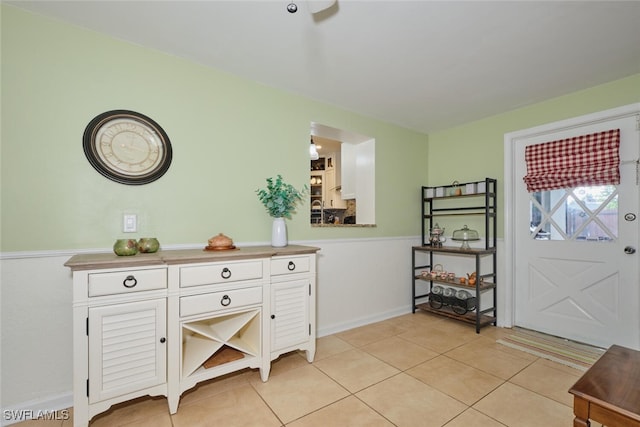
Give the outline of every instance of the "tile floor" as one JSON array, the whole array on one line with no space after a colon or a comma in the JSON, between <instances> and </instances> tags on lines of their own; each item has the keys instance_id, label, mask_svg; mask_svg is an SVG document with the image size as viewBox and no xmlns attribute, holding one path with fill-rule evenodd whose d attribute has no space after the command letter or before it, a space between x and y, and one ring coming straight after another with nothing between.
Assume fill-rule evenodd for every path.
<instances>
[{"instance_id":1,"label":"tile floor","mask_svg":"<svg viewBox=\"0 0 640 427\"><path fill-rule=\"evenodd\" d=\"M91 427L144 426L156 427L243 426L289 426L293 427L332 426L485 427L570 426L573 420L571 395L567 391L583 372L497 344L496 339L510 333L509 329L486 327L477 335L472 326L419 311L318 339L315 361L310 365L302 353L290 353L273 362L269 381L262 383L257 370L248 370L204 383L183 394L177 414L169 415L165 397L147 397L115 406L91 420ZM16 425L20 427L72 426L72 421L28 421Z\"/></svg>"}]
</instances>

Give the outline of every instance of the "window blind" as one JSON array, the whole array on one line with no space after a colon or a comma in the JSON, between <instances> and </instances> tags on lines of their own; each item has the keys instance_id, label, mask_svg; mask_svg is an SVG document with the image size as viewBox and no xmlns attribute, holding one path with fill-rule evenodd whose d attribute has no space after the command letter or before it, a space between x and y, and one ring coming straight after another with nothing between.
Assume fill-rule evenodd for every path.
<instances>
[{"instance_id":1,"label":"window blind","mask_svg":"<svg viewBox=\"0 0 640 427\"><path fill-rule=\"evenodd\" d=\"M527 146L525 150L525 159L527 167L527 174L523 179L529 192L543 191L561 188L568 188L580 186L609 185L619 184L620 180L619 163L620 129L612 129L606 131Z\"/></svg>"}]
</instances>

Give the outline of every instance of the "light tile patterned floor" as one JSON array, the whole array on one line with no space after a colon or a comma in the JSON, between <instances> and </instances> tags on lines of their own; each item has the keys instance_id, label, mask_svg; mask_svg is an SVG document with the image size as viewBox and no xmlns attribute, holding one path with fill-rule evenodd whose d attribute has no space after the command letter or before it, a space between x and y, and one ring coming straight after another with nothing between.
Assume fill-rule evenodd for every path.
<instances>
[{"instance_id":1,"label":"light tile patterned floor","mask_svg":"<svg viewBox=\"0 0 640 427\"><path fill-rule=\"evenodd\" d=\"M248 370L201 384L182 395L178 412L170 416L165 398L142 398L116 406L92 419L91 426L127 427L270 426L311 427L342 426L473 427L526 426L564 427L572 425L572 400L567 391L583 372L495 343L497 338L510 333L509 329L486 327L477 335L472 326L422 312L417 312L318 339L315 362L309 364L302 353L290 353L273 362L269 381L263 384L257 371ZM72 421L29 421L16 425L20 427L72 426Z\"/></svg>"}]
</instances>

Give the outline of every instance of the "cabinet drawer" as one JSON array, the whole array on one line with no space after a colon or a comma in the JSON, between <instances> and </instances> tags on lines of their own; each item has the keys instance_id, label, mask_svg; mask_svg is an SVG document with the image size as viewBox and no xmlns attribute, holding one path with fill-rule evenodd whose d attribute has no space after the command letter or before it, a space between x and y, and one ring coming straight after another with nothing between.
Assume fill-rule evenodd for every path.
<instances>
[{"instance_id":1,"label":"cabinet drawer","mask_svg":"<svg viewBox=\"0 0 640 427\"><path fill-rule=\"evenodd\" d=\"M231 309L254 304L258 304L262 302L262 287L247 288L196 295L188 296L180 298L180 316L186 316L215 311L223 309Z\"/></svg>"},{"instance_id":2,"label":"cabinet drawer","mask_svg":"<svg viewBox=\"0 0 640 427\"><path fill-rule=\"evenodd\" d=\"M291 256L289 257L277 257L272 259L271 264L271 275L281 275L299 273L308 272L310 267L310 256Z\"/></svg>"},{"instance_id":3,"label":"cabinet drawer","mask_svg":"<svg viewBox=\"0 0 640 427\"><path fill-rule=\"evenodd\" d=\"M263 276L263 268L262 261L246 261L234 263L233 262L223 263L219 263L195 266L183 267L180 271L180 287L186 287L222 283L256 279L261 279Z\"/></svg>"},{"instance_id":4,"label":"cabinet drawer","mask_svg":"<svg viewBox=\"0 0 640 427\"><path fill-rule=\"evenodd\" d=\"M90 297L127 293L161 289L167 288L167 269L147 269L145 270L129 270L116 272L102 273L95 273L89 274L88 281L88 292Z\"/></svg>"}]
</instances>

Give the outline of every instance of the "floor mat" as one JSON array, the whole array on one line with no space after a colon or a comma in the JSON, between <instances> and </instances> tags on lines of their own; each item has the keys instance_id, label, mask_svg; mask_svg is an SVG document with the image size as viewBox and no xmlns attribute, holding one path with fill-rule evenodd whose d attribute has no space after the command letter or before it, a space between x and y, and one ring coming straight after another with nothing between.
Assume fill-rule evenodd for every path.
<instances>
[{"instance_id":1,"label":"floor mat","mask_svg":"<svg viewBox=\"0 0 640 427\"><path fill-rule=\"evenodd\" d=\"M591 367L606 350L575 342L565 339L517 327L513 329L513 334L497 340L498 343L516 349L584 371Z\"/></svg>"}]
</instances>

